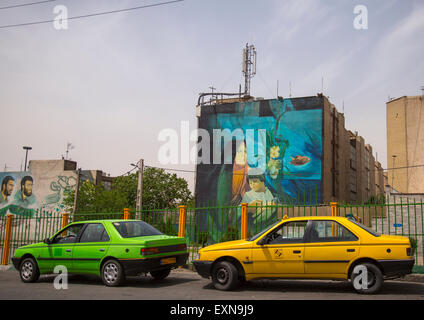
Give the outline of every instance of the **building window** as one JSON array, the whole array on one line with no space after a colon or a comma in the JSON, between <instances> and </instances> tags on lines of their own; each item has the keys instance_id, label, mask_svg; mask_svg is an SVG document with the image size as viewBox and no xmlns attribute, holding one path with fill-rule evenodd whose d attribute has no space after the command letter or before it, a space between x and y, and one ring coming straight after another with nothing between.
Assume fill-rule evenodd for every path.
<instances>
[{"instance_id":1,"label":"building window","mask_svg":"<svg viewBox=\"0 0 424 320\"><path fill-rule=\"evenodd\" d=\"M354 146L350 145L350 168L354 170L356 170L356 148Z\"/></svg>"},{"instance_id":2,"label":"building window","mask_svg":"<svg viewBox=\"0 0 424 320\"><path fill-rule=\"evenodd\" d=\"M368 171L369 169L370 155L369 150L366 149L365 152L365 167Z\"/></svg>"}]
</instances>

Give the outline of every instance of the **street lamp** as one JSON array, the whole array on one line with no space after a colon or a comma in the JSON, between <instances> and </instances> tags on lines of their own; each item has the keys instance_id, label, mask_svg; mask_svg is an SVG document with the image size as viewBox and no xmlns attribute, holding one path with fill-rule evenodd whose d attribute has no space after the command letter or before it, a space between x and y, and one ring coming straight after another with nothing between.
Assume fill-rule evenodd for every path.
<instances>
[{"instance_id":1,"label":"street lamp","mask_svg":"<svg viewBox=\"0 0 424 320\"><path fill-rule=\"evenodd\" d=\"M23 149L26 150L25 163L24 171L26 171L27 167L27 159L28 151L33 149L31 148L33 147L27 146L23 146Z\"/></svg>"}]
</instances>

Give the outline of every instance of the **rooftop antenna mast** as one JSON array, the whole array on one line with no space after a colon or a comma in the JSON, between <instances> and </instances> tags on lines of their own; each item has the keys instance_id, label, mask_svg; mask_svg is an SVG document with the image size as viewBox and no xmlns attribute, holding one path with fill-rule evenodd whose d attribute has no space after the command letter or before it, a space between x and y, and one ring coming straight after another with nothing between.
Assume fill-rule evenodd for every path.
<instances>
[{"instance_id":1,"label":"rooftop antenna mast","mask_svg":"<svg viewBox=\"0 0 424 320\"><path fill-rule=\"evenodd\" d=\"M67 141L66 156L66 160L68 160L69 151L75 148L75 147L72 143L68 142Z\"/></svg>"},{"instance_id":2,"label":"rooftop antenna mast","mask_svg":"<svg viewBox=\"0 0 424 320\"><path fill-rule=\"evenodd\" d=\"M244 95L249 97L250 93L250 83L251 79L256 73L256 51L254 46L252 45L249 46L246 42L246 46L243 50L242 72L243 72L245 79L245 88Z\"/></svg>"}]
</instances>

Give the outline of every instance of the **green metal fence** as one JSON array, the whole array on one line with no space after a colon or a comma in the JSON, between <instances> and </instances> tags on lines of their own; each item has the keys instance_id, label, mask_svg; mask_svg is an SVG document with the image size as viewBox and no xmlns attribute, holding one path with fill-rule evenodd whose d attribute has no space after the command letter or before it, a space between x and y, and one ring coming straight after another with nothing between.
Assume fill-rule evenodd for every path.
<instances>
[{"instance_id":1,"label":"green metal fence","mask_svg":"<svg viewBox=\"0 0 424 320\"><path fill-rule=\"evenodd\" d=\"M62 222L62 216L55 211L39 209L34 216L16 215L14 216L11 230L11 238L9 256L9 263L14 252L17 248L21 246L40 242L44 239L52 235L52 234L60 229ZM3 253L5 233L6 231L6 215L0 217L0 248L1 254Z\"/></svg>"},{"instance_id":2,"label":"green metal fence","mask_svg":"<svg viewBox=\"0 0 424 320\"><path fill-rule=\"evenodd\" d=\"M168 235L176 236L178 235L179 221L179 208L167 208L163 209L153 208L145 208L140 211L130 210L135 214L131 214L131 218L140 219L148 223L156 228L160 231Z\"/></svg>"}]
</instances>

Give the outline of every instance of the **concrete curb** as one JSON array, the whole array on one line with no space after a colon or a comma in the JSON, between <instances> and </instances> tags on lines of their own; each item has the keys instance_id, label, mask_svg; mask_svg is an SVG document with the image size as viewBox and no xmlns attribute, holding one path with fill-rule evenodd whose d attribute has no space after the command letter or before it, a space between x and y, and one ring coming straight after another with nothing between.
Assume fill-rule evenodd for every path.
<instances>
[{"instance_id":1,"label":"concrete curb","mask_svg":"<svg viewBox=\"0 0 424 320\"><path fill-rule=\"evenodd\" d=\"M0 271L7 271L13 269L14 269L13 265L1 265L0 267Z\"/></svg>"},{"instance_id":2,"label":"concrete curb","mask_svg":"<svg viewBox=\"0 0 424 320\"><path fill-rule=\"evenodd\" d=\"M415 282L424 283L424 274L413 273L405 276L399 279L394 279L397 281Z\"/></svg>"}]
</instances>

